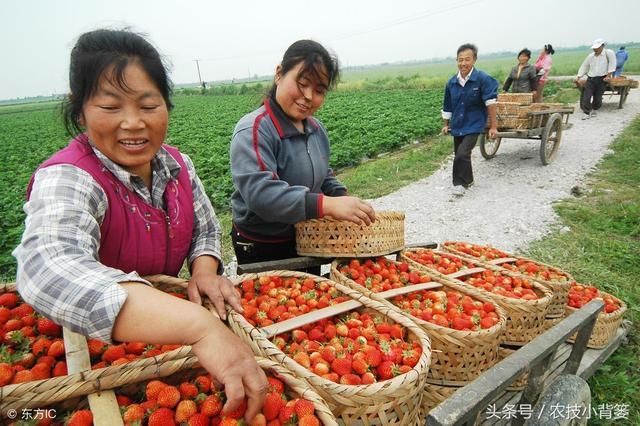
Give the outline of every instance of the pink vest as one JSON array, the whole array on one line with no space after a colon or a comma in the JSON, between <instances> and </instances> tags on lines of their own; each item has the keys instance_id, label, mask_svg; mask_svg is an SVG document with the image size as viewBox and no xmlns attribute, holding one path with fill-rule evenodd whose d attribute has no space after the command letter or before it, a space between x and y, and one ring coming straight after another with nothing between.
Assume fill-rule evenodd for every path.
<instances>
[{"instance_id":1,"label":"pink vest","mask_svg":"<svg viewBox=\"0 0 640 426\"><path fill-rule=\"evenodd\" d=\"M68 146L55 154L41 165L40 168L58 164L71 164L89 173L102 188L107 196L108 205L100 230L99 261L107 266L119 269L127 273L135 271L141 275L163 274L176 276L188 254L191 243L194 220L194 211L192 187L187 168L177 148L166 145L162 145L179 164L181 168L177 181L172 179L165 189L164 198L167 210L158 209L146 203L124 185L102 164L89 145L87 135L81 134L70 142ZM29 199L34 179L35 172L26 191Z\"/></svg>"}]
</instances>

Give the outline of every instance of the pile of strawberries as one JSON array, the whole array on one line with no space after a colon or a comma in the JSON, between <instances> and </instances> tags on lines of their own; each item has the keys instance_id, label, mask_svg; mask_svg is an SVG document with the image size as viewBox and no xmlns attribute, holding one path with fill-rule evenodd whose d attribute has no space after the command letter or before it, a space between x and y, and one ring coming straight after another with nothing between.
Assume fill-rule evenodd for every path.
<instances>
[{"instance_id":1,"label":"pile of strawberries","mask_svg":"<svg viewBox=\"0 0 640 426\"><path fill-rule=\"evenodd\" d=\"M92 369L97 369L112 366L121 365L139 359L152 357L181 347L181 345L167 345L149 344L142 342L127 342L115 345L106 343L96 339L88 339L88 346L91 359Z\"/></svg>"},{"instance_id":2,"label":"pile of strawberries","mask_svg":"<svg viewBox=\"0 0 640 426\"><path fill-rule=\"evenodd\" d=\"M338 266L338 270L348 278L376 293L413 284L430 282L431 278L427 275L410 269L408 262L393 262L383 256L376 259L368 259L363 262L358 259L351 259L348 264L343 264Z\"/></svg>"},{"instance_id":3,"label":"pile of strawberries","mask_svg":"<svg viewBox=\"0 0 640 426\"><path fill-rule=\"evenodd\" d=\"M449 275L464 269L476 267L474 263L464 261L458 257L453 255L442 253L437 253L430 249L421 249L414 251L408 251L404 254L409 258L431 269L433 269L445 275Z\"/></svg>"},{"instance_id":4,"label":"pile of strawberries","mask_svg":"<svg viewBox=\"0 0 640 426\"><path fill-rule=\"evenodd\" d=\"M555 282L559 283L566 282L570 279L566 274L561 271L554 268L550 268L544 265L535 262L518 259L514 264L507 263L500 265L500 266L512 271L517 272L531 276L535 278L551 282Z\"/></svg>"},{"instance_id":5,"label":"pile of strawberries","mask_svg":"<svg viewBox=\"0 0 640 426\"><path fill-rule=\"evenodd\" d=\"M301 365L327 380L347 385L365 385L392 378L409 371L417 364L422 353L422 347L416 342L407 342L405 334L405 330L400 324L387 322L380 316L354 311L339 318L324 319L304 326L291 332L276 336L272 341L275 345Z\"/></svg>"},{"instance_id":6,"label":"pile of strawberries","mask_svg":"<svg viewBox=\"0 0 640 426\"><path fill-rule=\"evenodd\" d=\"M187 425L192 426L228 426L246 424L242 419L246 410L246 399L234 412L223 412L223 406L226 400L224 392L217 390L209 375L198 375L193 380L181 382L177 387L159 380L153 380L147 383L142 402L133 402L128 396L117 395L125 426L141 425L158 426ZM260 426L297 425L316 426L320 424L312 402L299 398L290 398L285 391L285 383L274 377L268 376L270 385L262 411L250 422L249 426Z\"/></svg>"},{"instance_id":7,"label":"pile of strawberries","mask_svg":"<svg viewBox=\"0 0 640 426\"><path fill-rule=\"evenodd\" d=\"M44 318L35 312L31 306L23 302L17 293L13 292L0 293L0 335L2 339L0 343L0 386L50 378L67 374L64 343L62 339L62 328L49 319Z\"/></svg>"},{"instance_id":8,"label":"pile of strawberries","mask_svg":"<svg viewBox=\"0 0 640 426\"><path fill-rule=\"evenodd\" d=\"M532 283L526 279L516 278L510 277L499 272L495 272L490 270L489 270L458 278L459 279L475 287L488 292L506 297L524 300L536 300L539 298L533 289Z\"/></svg>"},{"instance_id":9,"label":"pile of strawberries","mask_svg":"<svg viewBox=\"0 0 640 426\"><path fill-rule=\"evenodd\" d=\"M238 288L241 298L241 304L244 310L243 315L248 322L254 326L264 327L279 322L319 309L340 303L350 299L342 295L333 287L325 281L316 282L313 278L298 278L294 277L284 278L276 276L262 276L256 280L245 280Z\"/></svg>"},{"instance_id":10,"label":"pile of strawberries","mask_svg":"<svg viewBox=\"0 0 640 426\"><path fill-rule=\"evenodd\" d=\"M501 258L505 258L510 256L506 253L491 246L484 246L473 244L466 243L462 242L445 242L444 246L454 249L458 251L480 259L486 261Z\"/></svg>"},{"instance_id":11,"label":"pile of strawberries","mask_svg":"<svg viewBox=\"0 0 640 426\"><path fill-rule=\"evenodd\" d=\"M423 290L395 297L391 301L407 314L439 326L451 328L456 330L475 331L482 329L489 329L499 322L499 317L493 304L489 302L482 302L474 299L457 291L438 291Z\"/></svg>"},{"instance_id":12,"label":"pile of strawberries","mask_svg":"<svg viewBox=\"0 0 640 426\"><path fill-rule=\"evenodd\" d=\"M575 308L580 308L593 299L602 299L605 304L603 310L606 313L611 313L617 311L621 306L621 302L614 297L606 293L601 293L596 287L573 283L569 289L568 302L568 306Z\"/></svg>"}]
</instances>

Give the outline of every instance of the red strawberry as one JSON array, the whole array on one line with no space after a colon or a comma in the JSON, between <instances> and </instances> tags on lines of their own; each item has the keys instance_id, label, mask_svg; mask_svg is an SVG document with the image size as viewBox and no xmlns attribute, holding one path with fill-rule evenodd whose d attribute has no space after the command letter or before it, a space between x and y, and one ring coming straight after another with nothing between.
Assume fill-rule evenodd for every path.
<instances>
[{"instance_id":1,"label":"red strawberry","mask_svg":"<svg viewBox=\"0 0 640 426\"><path fill-rule=\"evenodd\" d=\"M275 392L282 394L284 392L285 388L283 382L273 377L269 376L267 379L269 383L270 391Z\"/></svg>"},{"instance_id":2,"label":"red strawberry","mask_svg":"<svg viewBox=\"0 0 640 426\"><path fill-rule=\"evenodd\" d=\"M279 414L278 418L281 424L288 424L288 423L293 421L296 413L295 414L295 409L293 405L286 404L281 410Z\"/></svg>"},{"instance_id":3,"label":"red strawberry","mask_svg":"<svg viewBox=\"0 0 640 426\"><path fill-rule=\"evenodd\" d=\"M177 405L180 400L181 396L179 390L174 386L168 385L161 389L157 396L157 402L160 407L173 408Z\"/></svg>"},{"instance_id":4,"label":"red strawberry","mask_svg":"<svg viewBox=\"0 0 640 426\"><path fill-rule=\"evenodd\" d=\"M60 361L55 364L55 365L52 371L52 375L53 377L57 377L64 376L68 374L68 371L66 361Z\"/></svg>"},{"instance_id":5,"label":"red strawberry","mask_svg":"<svg viewBox=\"0 0 640 426\"><path fill-rule=\"evenodd\" d=\"M196 413L188 420L187 425L190 426L209 426L210 422L209 418L205 415L200 413Z\"/></svg>"},{"instance_id":6,"label":"red strawberry","mask_svg":"<svg viewBox=\"0 0 640 426\"><path fill-rule=\"evenodd\" d=\"M140 355L145 351L147 344L142 342L127 342L129 343L125 343L125 349L126 353L138 355Z\"/></svg>"},{"instance_id":7,"label":"red strawberry","mask_svg":"<svg viewBox=\"0 0 640 426\"><path fill-rule=\"evenodd\" d=\"M178 389L179 389L181 395L181 399L185 400L188 399L195 399L197 396L199 392L196 386L192 383L186 382L184 382L179 385Z\"/></svg>"},{"instance_id":8,"label":"red strawberry","mask_svg":"<svg viewBox=\"0 0 640 426\"><path fill-rule=\"evenodd\" d=\"M361 376L362 384L369 385L367 384L372 384L376 382L376 379L373 373L371 372L367 372Z\"/></svg>"},{"instance_id":9,"label":"red strawberry","mask_svg":"<svg viewBox=\"0 0 640 426\"><path fill-rule=\"evenodd\" d=\"M9 319L11 315L11 313L9 309L5 307L1 306L0 307L0 325L1 325L7 322Z\"/></svg>"},{"instance_id":10,"label":"red strawberry","mask_svg":"<svg viewBox=\"0 0 640 426\"><path fill-rule=\"evenodd\" d=\"M145 393L147 400L156 400L158 395L163 388L167 386L167 384L161 381L157 380L151 380L146 386Z\"/></svg>"},{"instance_id":11,"label":"red strawberry","mask_svg":"<svg viewBox=\"0 0 640 426\"><path fill-rule=\"evenodd\" d=\"M88 339L87 343L90 355L92 358L99 357L102 355L103 351L107 345L106 343L96 339Z\"/></svg>"},{"instance_id":12,"label":"red strawberry","mask_svg":"<svg viewBox=\"0 0 640 426\"><path fill-rule=\"evenodd\" d=\"M352 361L348 358L335 358L331 364L331 369L336 373L341 376L346 374L350 374L352 371Z\"/></svg>"},{"instance_id":13,"label":"red strawberry","mask_svg":"<svg viewBox=\"0 0 640 426\"><path fill-rule=\"evenodd\" d=\"M12 292L8 292L6 293L0 294L0 306L3 306L8 308L12 308L16 306L19 300L18 296L16 293Z\"/></svg>"},{"instance_id":14,"label":"red strawberry","mask_svg":"<svg viewBox=\"0 0 640 426\"><path fill-rule=\"evenodd\" d=\"M52 357L47 355L42 355L44 356L40 356L37 360L37 363L45 363L52 367L57 363L56 359Z\"/></svg>"},{"instance_id":15,"label":"red strawberry","mask_svg":"<svg viewBox=\"0 0 640 426\"><path fill-rule=\"evenodd\" d=\"M4 386L12 382L15 372L13 368L10 364L6 363L0 363L0 387Z\"/></svg>"},{"instance_id":16,"label":"red strawberry","mask_svg":"<svg viewBox=\"0 0 640 426\"><path fill-rule=\"evenodd\" d=\"M109 345L102 355L102 360L108 363L111 363L120 358L125 358L126 354L125 349L123 345Z\"/></svg>"},{"instance_id":17,"label":"red strawberry","mask_svg":"<svg viewBox=\"0 0 640 426\"><path fill-rule=\"evenodd\" d=\"M343 375L340 379L340 384L351 385L360 385L363 383L359 375L353 374L349 373L351 374L347 374Z\"/></svg>"},{"instance_id":18,"label":"red strawberry","mask_svg":"<svg viewBox=\"0 0 640 426\"><path fill-rule=\"evenodd\" d=\"M279 412L283 405L282 393L271 392L266 395L262 411L268 421L272 420L278 417Z\"/></svg>"},{"instance_id":19,"label":"red strawberry","mask_svg":"<svg viewBox=\"0 0 640 426\"><path fill-rule=\"evenodd\" d=\"M243 417L245 413L247 407L247 403L246 399L243 399L242 401L236 409L228 412L226 412L222 413L227 417L229 417L235 419L239 419Z\"/></svg>"},{"instance_id":20,"label":"red strawberry","mask_svg":"<svg viewBox=\"0 0 640 426\"><path fill-rule=\"evenodd\" d=\"M204 393L208 393L212 390L211 389L212 382L209 376L204 375L200 375L195 378L195 384L199 390L199 391Z\"/></svg>"},{"instance_id":21,"label":"red strawberry","mask_svg":"<svg viewBox=\"0 0 640 426\"><path fill-rule=\"evenodd\" d=\"M301 398L296 401L294 408L298 418L302 418L305 415L310 414L314 414L315 410L313 403L307 400Z\"/></svg>"},{"instance_id":22,"label":"red strawberry","mask_svg":"<svg viewBox=\"0 0 640 426\"><path fill-rule=\"evenodd\" d=\"M47 355L56 358L61 357L65 354L65 350L64 343L62 339L55 339L51 344L48 351Z\"/></svg>"},{"instance_id":23,"label":"red strawberry","mask_svg":"<svg viewBox=\"0 0 640 426\"><path fill-rule=\"evenodd\" d=\"M145 415L145 409L138 404L132 404L128 406L123 414L123 420L126 426L130 425L134 422L140 422L141 425Z\"/></svg>"},{"instance_id":24,"label":"red strawberry","mask_svg":"<svg viewBox=\"0 0 640 426\"><path fill-rule=\"evenodd\" d=\"M193 415L197 413L197 407L195 401L191 400L184 400L179 402L176 408L175 421L178 423L182 423L188 421Z\"/></svg>"},{"instance_id":25,"label":"red strawberry","mask_svg":"<svg viewBox=\"0 0 640 426\"><path fill-rule=\"evenodd\" d=\"M402 352L402 363L410 367L414 367L418 362L421 354L416 350L414 349L408 349Z\"/></svg>"},{"instance_id":26,"label":"red strawberry","mask_svg":"<svg viewBox=\"0 0 640 426\"><path fill-rule=\"evenodd\" d=\"M149 417L148 422L148 426L175 426L176 424L174 417L174 412L168 408L160 408L152 413Z\"/></svg>"},{"instance_id":27,"label":"red strawberry","mask_svg":"<svg viewBox=\"0 0 640 426\"><path fill-rule=\"evenodd\" d=\"M300 419L298 423L298 426L320 426L320 423L318 418L314 415L306 415Z\"/></svg>"},{"instance_id":28,"label":"red strawberry","mask_svg":"<svg viewBox=\"0 0 640 426\"><path fill-rule=\"evenodd\" d=\"M260 413L253 418L249 424L249 426L267 426L267 420L264 414ZM273 421L278 423L278 425L280 425L279 421L277 419Z\"/></svg>"},{"instance_id":29,"label":"red strawberry","mask_svg":"<svg viewBox=\"0 0 640 426\"><path fill-rule=\"evenodd\" d=\"M25 303L23 303L10 310L13 317L22 319L27 321L31 325L35 325L35 318L31 318L27 319L27 317L32 317L34 313L34 309L29 305Z\"/></svg>"},{"instance_id":30,"label":"red strawberry","mask_svg":"<svg viewBox=\"0 0 640 426\"><path fill-rule=\"evenodd\" d=\"M22 370L20 371L16 371L16 372L11 383L11 384L15 384L28 382L33 380L33 378L32 374L30 370Z\"/></svg>"},{"instance_id":31,"label":"red strawberry","mask_svg":"<svg viewBox=\"0 0 640 426\"><path fill-rule=\"evenodd\" d=\"M51 369L49 365L44 363L39 363L41 364L36 364L31 370L33 380L38 380L47 379L51 377Z\"/></svg>"},{"instance_id":32,"label":"red strawberry","mask_svg":"<svg viewBox=\"0 0 640 426\"><path fill-rule=\"evenodd\" d=\"M46 337L38 337L34 342L32 346L32 353L37 356L39 356L43 354L47 354L48 351L52 343L52 341Z\"/></svg>"},{"instance_id":33,"label":"red strawberry","mask_svg":"<svg viewBox=\"0 0 640 426\"><path fill-rule=\"evenodd\" d=\"M377 373L381 380L387 380L392 378L400 374L398 367L396 364L390 361L383 361L377 368Z\"/></svg>"},{"instance_id":34,"label":"red strawberry","mask_svg":"<svg viewBox=\"0 0 640 426\"><path fill-rule=\"evenodd\" d=\"M91 410L80 410L72 413L66 424L68 426L93 426L93 416Z\"/></svg>"},{"instance_id":35,"label":"red strawberry","mask_svg":"<svg viewBox=\"0 0 640 426\"><path fill-rule=\"evenodd\" d=\"M200 412L205 415L209 417L213 417L218 415L222 410L223 405L221 399L217 394L213 394L206 397L202 402L200 406Z\"/></svg>"},{"instance_id":36,"label":"red strawberry","mask_svg":"<svg viewBox=\"0 0 640 426\"><path fill-rule=\"evenodd\" d=\"M42 335L46 335L52 337L57 337L61 336L62 332L62 327L51 320L46 318L41 318L37 320L37 324L38 332Z\"/></svg>"}]
</instances>

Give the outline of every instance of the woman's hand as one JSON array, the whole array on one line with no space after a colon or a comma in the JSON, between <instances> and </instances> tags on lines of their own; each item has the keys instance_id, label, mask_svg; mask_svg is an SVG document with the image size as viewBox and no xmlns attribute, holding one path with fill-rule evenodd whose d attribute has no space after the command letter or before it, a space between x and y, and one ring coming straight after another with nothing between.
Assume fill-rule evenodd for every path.
<instances>
[{"instance_id":1,"label":"woman's hand","mask_svg":"<svg viewBox=\"0 0 640 426\"><path fill-rule=\"evenodd\" d=\"M187 291L188 296L191 301L198 304L202 304L202 300L201 295L206 295L213 303L220 318L226 319L225 300L235 310L240 313L244 312L240 303L240 298L233 284L228 278L217 274L218 262L214 257L205 255L197 258L192 264L192 274L188 284Z\"/></svg>"},{"instance_id":2,"label":"woman's hand","mask_svg":"<svg viewBox=\"0 0 640 426\"><path fill-rule=\"evenodd\" d=\"M335 197L324 196L323 209L326 216L330 216L338 220L345 220L353 222L359 225L363 223L369 225L373 222L375 222L375 212L372 206L358 198L349 196Z\"/></svg>"},{"instance_id":3,"label":"woman's hand","mask_svg":"<svg viewBox=\"0 0 640 426\"><path fill-rule=\"evenodd\" d=\"M442 127L441 132L442 135L447 135L449 132L450 131L449 126L450 125L446 124Z\"/></svg>"}]
</instances>

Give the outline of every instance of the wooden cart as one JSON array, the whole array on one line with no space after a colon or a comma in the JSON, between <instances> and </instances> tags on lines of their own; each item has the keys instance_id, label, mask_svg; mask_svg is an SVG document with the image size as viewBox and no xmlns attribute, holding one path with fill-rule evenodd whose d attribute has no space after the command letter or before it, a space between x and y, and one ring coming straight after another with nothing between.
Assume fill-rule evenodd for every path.
<instances>
[{"instance_id":1,"label":"wooden cart","mask_svg":"<svg viewBox=\"0 0 640 426\"><path fill-rule=\"evenodd\" d=\"M569 128L570 124L568 123L569 115L574 112L574 108L567 106L538 111L532 111L528 113L528 126L524 129L501 129L497 134L495 139L489 139L484 133L480 137L480 150L482 155L486 160L495 157L503 139L529 139L540 140L540 158L543 165L547 165L551 163L557 153L561 140L563 129Z\"/></svg>"},{"instance_id":2,"label":"wooden cart","mask_svg":"<svg viewBox=\"0 0 640 426\"><path fill-rule=\"evenodd\" d=\"M622 78L615 78L607 82L605 91L605 95L611 95L609 96L619 95L618 109L622 109L631 88L638 88L638 81L632 79Z\"/></svg>"}]
</instances>

